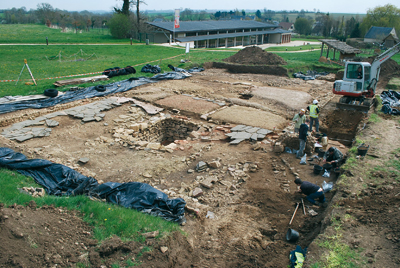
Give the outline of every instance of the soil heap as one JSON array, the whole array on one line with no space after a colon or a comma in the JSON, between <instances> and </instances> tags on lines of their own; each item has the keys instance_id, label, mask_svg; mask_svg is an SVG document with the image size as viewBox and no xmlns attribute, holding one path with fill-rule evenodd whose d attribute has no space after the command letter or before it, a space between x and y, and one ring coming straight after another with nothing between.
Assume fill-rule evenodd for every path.
<instances>
[{"instance_id":1,"label":"soil heap","mask_svg":"<svg viewBox=\"0 0 400 268\"><path fill-rule=\"evenodd\" d=\"M268 65L285 65L288 63L279 56L275 54L269 53L260 48L256 46L252 46L254 47L245 47L247 48L241 50L237 53L232 56L225 59L223 60L226 62L242 64Z\"/></svg>"}]
</instances>

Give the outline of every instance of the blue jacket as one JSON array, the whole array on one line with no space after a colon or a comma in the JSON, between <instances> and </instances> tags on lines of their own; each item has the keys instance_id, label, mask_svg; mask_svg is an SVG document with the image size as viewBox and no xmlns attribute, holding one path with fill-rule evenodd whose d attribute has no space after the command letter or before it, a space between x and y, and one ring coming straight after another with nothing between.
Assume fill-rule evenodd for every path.
<instances>
[{"instance_id":1,"label":"blue jacket","mask_svg":"<svg viewBox=\"0 0 400 268\"><path fill-rule=\"evenodd\" d=\"M308 130L308 125L306 124L301 124L299 130L299 139L301 139L305 141L307 140L308 132L307 134Z\"/></svg>"}]
</instances>

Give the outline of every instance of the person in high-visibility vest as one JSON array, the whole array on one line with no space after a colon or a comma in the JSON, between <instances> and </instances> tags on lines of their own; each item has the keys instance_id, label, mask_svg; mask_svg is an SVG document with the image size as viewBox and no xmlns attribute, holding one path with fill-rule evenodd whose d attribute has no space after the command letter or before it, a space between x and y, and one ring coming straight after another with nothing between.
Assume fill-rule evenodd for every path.
<instances>
[{"instance_id":1,"label":"person in high-visibility vest","mask_svg":"<svg viewBox=\"0 0 400 268\"><path fill-rule=\"evenodd\" d=\"M314 100L312 105L309 105L307 108L308 112L309 110L310 122L310 133L312 130L312 128L315 122L315 132L319 132L319 115L320 111L318 105L318 100Z\"/></svg>"}]
</instances>

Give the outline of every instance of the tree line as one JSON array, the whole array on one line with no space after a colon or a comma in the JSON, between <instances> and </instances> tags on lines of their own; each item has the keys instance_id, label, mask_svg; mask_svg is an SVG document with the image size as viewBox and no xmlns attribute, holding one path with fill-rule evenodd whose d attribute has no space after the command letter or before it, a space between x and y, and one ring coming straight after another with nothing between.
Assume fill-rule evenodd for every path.
<instances>
[{"instance_id":1,"label":"tree line","mask_svg":"<svg viewBox=\"0 0 400 268\"><path fill-rule=\"evenodd\" d=\"M400 9L393 5L388 4L384 6L379 6L368 10L366 15L364 18L354 17L347 19L343 16L338 18L335 18L328 13L327 14L317 13L315 19L305 16L299 15L296 19L294 26L297 32L302 35L317 35L329 38L335 38L344 41L348 38L360 38L364 36L371 26L395 28L398 36L400 32Z\"/></svg>"},{"instance_id":2,"label":"tree line","mask_svg":"<svg viewBox=\"0 0 400 268\"><path fill-rule=\"evenodd\" d=\"M76 31L89 31L94 28L101 28L106 27L113 15L112 13L100 14L95 14L88 11L74 12L70 12L65 10L55 9L48 3L41 3L37 5L37 9L26 10L26 7L18 8L13 8L9 10L3 10L3 15L0 19L1 24L44 24L49 27L54 26L60 27L64 31L70 27Z\"/></svg>"}]
</instances>

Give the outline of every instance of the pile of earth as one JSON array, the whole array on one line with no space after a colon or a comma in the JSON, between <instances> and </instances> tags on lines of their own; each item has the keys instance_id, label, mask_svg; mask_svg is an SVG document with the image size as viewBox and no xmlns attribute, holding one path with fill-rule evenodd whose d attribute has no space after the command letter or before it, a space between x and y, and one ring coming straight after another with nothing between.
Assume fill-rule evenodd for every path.
<instances>
[{"instance_id":1,"label":"pile of earth","mask_svg":"<svg viewBox=\"0 0 400 268\"><path fill-rule=\"evenodd\" d=\"M381 65L381 68L379 77L380 77L379 81L381 82L385 82L385 84L394 76L399 76L400 74L400 65L395 61L391 59L389 59ZM366 59L368 62L372 63L375 58L376 57L370 57Z\"/></svg>"},{"instance_id":2,"label":"pile of earth","mask_svg":"<svg viewBox=\"0 0 400 268\"><path fill-rule=\"evenodd\" d=\"M260 48L261 47L254 46L250 47L247 47L241 50L237 53L232 56L223 60L226 62L242 64L268 65L285 65L288 63L282 58L275 54L267 52Z\"/></svg>"}]
</instances>

